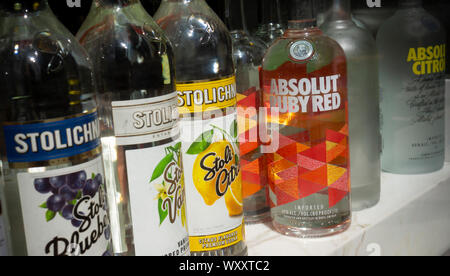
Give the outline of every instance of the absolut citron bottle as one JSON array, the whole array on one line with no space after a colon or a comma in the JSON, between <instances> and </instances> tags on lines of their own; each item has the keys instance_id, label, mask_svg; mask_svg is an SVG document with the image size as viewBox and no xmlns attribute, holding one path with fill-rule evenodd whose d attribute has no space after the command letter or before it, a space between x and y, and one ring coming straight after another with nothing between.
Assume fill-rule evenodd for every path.
<instances>
[{"instance_id":1,"label":"absolut citron bottle","mask_svg":"<svg viewBox=\"0 0 450 276\"><path fill-rule=\"evenodd\" d=\"M272 139L278 139L278 149L275 153L267 155L269 180L269 194L273 223L276 230L287 235L301 237L320 237L342 232L348 228L351 219L350 198L347 95L347 86L346 59L343 51L337 43L323 34L316 26L315 20L289 21L289 27L284 36L270 48L263 61L262 81L264 90L263 97L264 106L271 109L267 118L268 128L272 133Z\"/></svg>"},{"instance_id":2,"label":"absolut citron bottle","mask_svg":"<svg viewBox=\"0 0 450 276\"><path fill-rule=\"evenodd\" d=\"M236 105L237 99L231 37L224 24L203 0L164 0L155 16L156 20L164 30L173 44L176 62L177 84L181 121L185 170L188 223L191 253L195 255L247 255L247 249L244 239L243 205Z\"/></svg>"}]
</instances>

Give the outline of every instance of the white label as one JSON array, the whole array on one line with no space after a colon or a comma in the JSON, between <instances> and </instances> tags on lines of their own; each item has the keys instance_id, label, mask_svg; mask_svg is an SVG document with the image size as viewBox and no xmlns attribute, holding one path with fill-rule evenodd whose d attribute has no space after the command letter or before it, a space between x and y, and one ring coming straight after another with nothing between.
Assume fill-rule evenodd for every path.
<instances>
[{"instance_id":1,"label":"white label","mask_svg":"<svg viewBox=\"0 0 450 276\"><path fill-rule=\"evenodd\" d=\"M112 108L115 134L118 145L132 145L149 143L159 141L179 135L178 120L178 104L176 92L171 94L159 97L145 99L125 101L120 101L112 102Z\"/></svg>"},{"instance_id":2,"label":"white label","mask_svg":"<svg viewBox=\"0 0 450 276\"><path fill-rule=\"evenodd\" d=\"M135 249L138 256L158 256L162 255L179 256L189 255L189 245L186 219L184 181L181 158L181 142L173 142L160 146L126 151L126 157L132 218Z\"/></svg>"},{"instance_id":3,"label":"white label","mask_svg":"<svg viewBox=\"0 0 450 276\"><path fill-rule=\"evenodd\" d=\"M241 177L236 157L240 156L237 140L237 128L236 113L222 117L208 120L185 120L181 122L182 129L184 160L186 175L186 188L189 234L196 237L214 235L235 229L241 226L243 222L242 205L242 190ZM209 250L205 246L202 250Z\"/></svg>"},{"instance_id":4,"label":"white label","mask_svg":"<svg viewBox=\"0 0 450 276\"><path fill-rule=\"evenodd\" d=\"M33 256L95 256L108 255L108 248L110 237L110 232L104 188L104 180L102 159L100 157L83 164L71 167L48 171L38 169L29 169L30 173L21 173L17 175L23 217L28 255Z\"/></svg>"},{"instance_id":5,"label":"white label","mask_svg":"<svg viewBox=\"0 0 450 276\"><path fill-rule=\"evenodd\" d=\"M3 211L2 206L0 201L0 256L7 256L8 254L7 250L6 237L6 230L4 225L3 216Z\"/></svg>"}]
</instances>

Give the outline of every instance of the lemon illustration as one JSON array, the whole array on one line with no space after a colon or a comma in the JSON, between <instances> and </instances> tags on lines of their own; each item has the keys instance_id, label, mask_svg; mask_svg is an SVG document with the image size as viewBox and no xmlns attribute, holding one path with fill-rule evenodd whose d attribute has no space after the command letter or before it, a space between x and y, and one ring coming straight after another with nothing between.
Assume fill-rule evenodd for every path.
<instances>
[{"instance_id":1,"label":"lemon illustration","mask_svg":"<svg viewBox=\"0 0 450 276\"><path fill-rule=\"evenodd\" d=\"M231 184L226 194L225 195L225 200L228 211L230 216L238 216L242 214L243 212L243 203L242 188L241 173L239 173L239 175L237 179Z\"/></svg>"}]
</instances>

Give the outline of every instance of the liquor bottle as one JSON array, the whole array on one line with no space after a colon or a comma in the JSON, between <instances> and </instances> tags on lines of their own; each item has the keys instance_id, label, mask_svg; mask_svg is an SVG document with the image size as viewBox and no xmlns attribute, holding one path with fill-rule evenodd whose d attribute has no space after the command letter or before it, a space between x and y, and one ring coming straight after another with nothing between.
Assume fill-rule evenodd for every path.
<instances>
[{"instance_id":1,"label":"liquor bottle","mask_svg":"<svg viewBox=\"0 0 450 276\"><path fill-rule=\"evenodd\" d=\"M3 208L1 199L2 201L3 199L1 193L0 191L0 193L0 237L0 257L3 256L8 256L9 254L7 244L6 232L4 219L3 216ZM2 189L1 187L0 190Z\"/></svg>"},{"instance_id":2,"label":"liquor bottle","mask_svg":"<svg viewBox=\"0 0 450 276\"><path fill-rule=\"evenodd\" d=\"M173 44L176 61L177 85L183 142L184 163L187 172L185 176L188 220L191 254L196 255L247 255L247 248L244 238L244 230L242 188L236 104L237 100L231 37L225 25L203 0L163 0L155 16L158 23L163 29Z\"/></svg>"},{"instance_id":3,"label":"liquor bottle","mask_svg":"<svg viewBox=\"0 0 450 276\"><path fill-rule=\"evenodd\" d=\"M278 38L282 36L284 32L284 27L282 23L282 19L280 5L280 0L259 0L260 3L262 22L254 34L256 37L260 39L269 46Z\"/></svg>"},{"instance_id":4,"label":"liquor bottle","mask_svg":"<svg viewBox=\"0 0 450 276\"><path fill-rule=\"evenodd\" d=\"M0 78L1 158L1 168L4 185L4 207L9 249L12 255L52 256L109 255L110 229L107 209L103 166L99 134L98 118L94 96L95 90L91 66L83 49L70 33L58 21L49 8L46 0L6 0L1 2L0 47Z\"/></svg>"},{"instance_id":5,"label":"liquor bottle","mask_svg":"<svg viewBox=\"0 0 450 276\"><path fill-rule=\"evenodd\" d=\"M374 38L376 38L379 29L383 23L393 16L396 10L396 6L395 6L398 1L383 1L381 7L368 7L366 1L352 1L353 6L352 7L352 13L354 22L358 24L358 26L367 28L371 33Z\"/></svg>"},{"instance_id":6,"label":"liquor bottle","mask_svg":"<svg viewBox=\"0 0 450 276\"><path fill-rule=\"evenodd\" d=\"M242 176L243 196L245 223L254 223L266 220L270 215L270 209L268 204L266 195L267 175L266 163L261 148L259 136L259 109L261 102L260 81L259 72L266 49L265 45L252 38L247 31L244 12L243 0L225 0L226 7L225 14L225 21L231 33L233 44L233 57L236 68L236 83L238 98L238 130L240 146L240 157Z\"/></svg>"},{"instance_id":7,"label":"liquor bottle","mask_svg":"<svg viewBox=\"0 0 450 276\"><path fill-rule=\"evenodd\" d=\"M90 12L77 37L86 49L94 65L98 94L101 137L110 205L110 212L114 250L115 255L123 256L188 255L189 251L185 205L184 179L182 163L177 96L175 89L175 67L172 47L161 29L144 9L139 0L95 0Z\"/></svg>"},{"instance_id":8,"label":"liquor bottle","mask_svg":"<svg viewBox=\"0 0 450 276\"><path fill-rule=\"evenodd\" d=\"M349 169L347 93L347 71L345 55L339 44L322 33L310 13L303 16L307 19L289 21L289 26L284 36L271 46L264 58L262 75L264 107L271 108L266 120L273 139L278 139L279 145L275 153L267 154L271 211L274 227L280 233L291 236L309 238L326 236L344 231L349 227L351 219Z\"/></svg>"},{"instance_id":9,"label":"liquor bottle","mask_svg":"<svg viewBox=\"0 0 450 276\"><path fill-rule=\"evenodd\" d=\"M379 70L380 74L381 100L381 126L383 146L382 159L382 169L388 172L402 174L413 174L428 173L441 169L444 163L445 142L445 103L446 35L440 23L422 8L422 0L400 0L399 8L393 17L383 24L378 33L377 44L380 56Z\"/></svg>"},{"instance_id":10,"label":"liquor bottle","mask_svg":"<svg viewBox=\"0 0 450 276\"><path fill-rule=\"evenodd\" d=\"M352 209L356 211L371 207L380 200L380 175L381 166L380 162L381 142L379 115L379 93L378 60L376 44L375 40L369 32L359 27L353 22L351 17L350 0L333 0L326 20L321 27L322 31L340 44L346 54L348 80L347 84L348 90L349 113L350 160L357 160L357 162L351 162Z\"/></svg>"}]
</instances>

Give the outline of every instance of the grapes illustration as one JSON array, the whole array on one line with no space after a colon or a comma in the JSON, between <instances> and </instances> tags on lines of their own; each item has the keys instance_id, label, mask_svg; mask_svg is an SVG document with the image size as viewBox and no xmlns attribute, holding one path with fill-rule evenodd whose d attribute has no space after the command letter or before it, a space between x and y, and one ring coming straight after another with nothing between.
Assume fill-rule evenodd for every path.
<instances>
[{"instance_id":1,"label":"grapes illustration","mask_svg":"<svg viewBox=\"0 0 450 276\"><path fill-rule=\"evenodd\" d=\"M47 201L47 208L51 211L55 212L59 212L64 206L66 203L65 198L59 195L53 195L49 197Z\"/></svg>"},{"instance_id":2,"label":"grapes illustration","mask_svg":"<svg viewBox=\"0 0 450 276\"><path fill-rule=\"evenodd\" d=\"M37 192L38 191L40 193L45 194L49 193L51 190L51 186L48 179L46 178L42 178L40 179L35 179L34 182L34 186Z\"/></svg>"}]
</instances>

